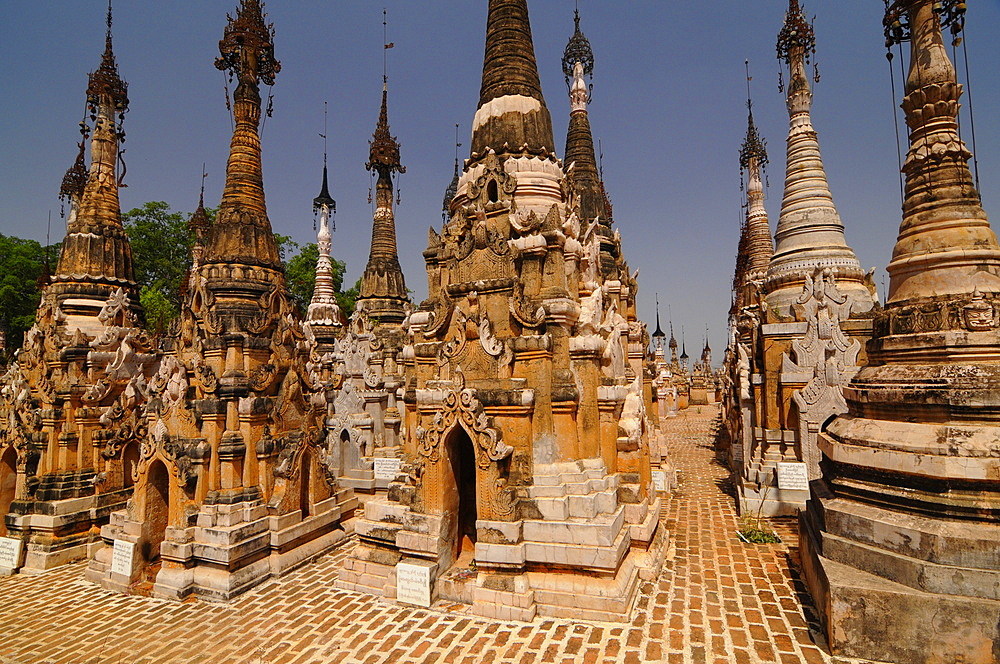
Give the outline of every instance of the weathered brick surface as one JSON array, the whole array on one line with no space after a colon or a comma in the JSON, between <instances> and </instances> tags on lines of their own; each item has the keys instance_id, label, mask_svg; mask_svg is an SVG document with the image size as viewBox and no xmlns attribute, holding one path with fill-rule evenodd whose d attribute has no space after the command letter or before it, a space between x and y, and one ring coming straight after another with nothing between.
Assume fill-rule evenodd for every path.
<instances>
[{"instance_id":1,"label":"weathered brick surface","mask_svg":"<svg viewBox=\"0 0 1000 664\"><path fill-rule=\"evenodd\" d=\"M223 606L194 600L183 603L110 594L84 581L82 563L40 575L0 578L0 664L334 664L455 663L494 664L673 662L680 664L735 662L802 662L812 664L842 664L849 661L830 657L818 640L816 617L797 572L798 552L793 523L778 524L784 544L765 546L744 545L735 536L736 516L725 469L714 461L712 442L717 410L702 405L665 422L674 462L680 472L680 489L664 505L662 519L672 535L673 549L657 583L644 583L631 625L585 625L551 618L531 624L490 622L467 615L466 608L447 603L430 611L400 607L378 598L334 589L334 581L351 545Z\"/></svg>"}]
</instances>

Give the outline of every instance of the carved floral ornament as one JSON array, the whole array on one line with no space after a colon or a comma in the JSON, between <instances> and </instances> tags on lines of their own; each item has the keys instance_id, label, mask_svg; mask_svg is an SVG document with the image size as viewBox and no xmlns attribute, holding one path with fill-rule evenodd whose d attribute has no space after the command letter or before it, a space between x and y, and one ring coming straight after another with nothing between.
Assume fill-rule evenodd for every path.
<instances>
[{"instance_id":1,"label":"carved floral ornament","mask_svg":"<svg viewBox=\"0 0 1000 664\"><path fill-rule=\"evenodd\" d=\"M450 390L444 397L441 410L436 413L429 429L418 429L417 434L418 452L433 463L439 461L441 441L457 426L463 426L474 442L477 466L484 471L494 463L510 457L514 449L502 440L502 431L492 426L492 419L485 412L473 389Z\"/></svg>"},{"instance_id":2,"label":"carved floral ornament","mask_svg":"<svg viewBox=\"0 0 1000 664\"><path fill-rule=\"evenodd\" d=\"M468 184L467 196L471 204L480 204L486 212L496 209L500 209L509 205L509 201L516 189L517 181L515 176L506 172L503 163L492 149L483 162L483 168L479 175Z\"/></svg>"}]
</instances>

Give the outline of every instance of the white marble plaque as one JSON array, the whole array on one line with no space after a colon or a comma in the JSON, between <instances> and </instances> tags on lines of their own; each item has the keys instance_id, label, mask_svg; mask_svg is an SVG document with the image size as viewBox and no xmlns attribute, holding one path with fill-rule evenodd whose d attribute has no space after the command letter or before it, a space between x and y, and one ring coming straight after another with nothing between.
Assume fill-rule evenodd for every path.
<instances>
[{"instance_id":1,"label":"white marble plaque","mask_svg":"<svg viewBox=\"0 0 1000 664\"><path fill-rule=\"evenodd\" d=\"M122 540L114 540L111 568L111 572L115 574L119 574L130 578L132 574L135 548L135 543Z\"/></svg>"},{"instance_id":2,"label":"white marble plaque","mask_svg":"<svg viewBox=\"0 0 1000 664\"><path fill-rule=\"evenodd\" d=\"M778 488L782 490L804 490L808 491L809 487L807 464L800 462L779 462L777 466Z\"/></svg>"},{"instance_id":3,"label":"white marble plaque","mask_svg":"<svg viewBox=\"0 0 1000 664\"><path fill-rule=\"evenodd\" d=\"M409 563L399 562L396 567L397 584L396 595L397 601L423 607L431 607L431 582L430 575L432 563Z\"/></svg>"},{"instance_id":4,"label":"white marble plaque","mask_svg":"<svg viewBox=\"0 0 1000 664\"><path fill-rule=\"evenodd\" d=\"M667 491L667 486L666 471L659 470L654 470L652 473L652 480L657 491L662 492Z\"/></svg>"},{"instance_id":5,"label":"white marble plaque","mask_svg":"<svg viewBox=\"0 0 1000 664\"><path fill-rule=\"evenodd\" d=\"M376 457L374 460L374 476L376 480L385 480L392 481L396 479L400 473L401 463L402 460L398 458L380 458Z\"/></svg>"},{"instance_id":6,"label":"white marble plaque","mask_svg":"<svg viewBox=\"0 0 1000 664\"><path fill-rule=\"evenodd\" d=\"M23 545L23 541L19 539L4 537L0 537L0 568L4 568L12 570L17 569L20 565L20 558Z\"/></svg>"}]
</instances>

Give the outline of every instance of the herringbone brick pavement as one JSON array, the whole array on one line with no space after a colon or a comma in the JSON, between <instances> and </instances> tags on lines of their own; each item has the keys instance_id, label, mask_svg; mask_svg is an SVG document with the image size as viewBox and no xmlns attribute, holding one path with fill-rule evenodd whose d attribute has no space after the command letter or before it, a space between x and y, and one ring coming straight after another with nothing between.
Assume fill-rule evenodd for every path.
<instances>
[{"instance_id":1,"label":"herringbone brick pavement","mask_svg":"<svg viewBox=\"0 0 1000 664\"><path fill-rule=\"evenodd\" d=\"M719 412L713 407L692 408L665 423L674 462L680 472L680 488L665 504L662 517L673 543L659 582L643 584L631 624L588 625L559 620L538 620L533 624L492 622L469 616L463 607L441 604L428 611L402 607L379 599L334 589L334 580L350 544L227 605L196 601L180 603L108 593L82 580L84 564L74 564L40 576L17 576L0 579L0 664L387 664L399 662L426 664L627 664L661 662L684 664L776 663L841 664L850 661L829 657L818 642L815 614L797 574L797 545L793 525L781 523L782 545L744 545L735 537L736 515L726 470L714 461L712 442Z\"/></svg>"}]
</instances>

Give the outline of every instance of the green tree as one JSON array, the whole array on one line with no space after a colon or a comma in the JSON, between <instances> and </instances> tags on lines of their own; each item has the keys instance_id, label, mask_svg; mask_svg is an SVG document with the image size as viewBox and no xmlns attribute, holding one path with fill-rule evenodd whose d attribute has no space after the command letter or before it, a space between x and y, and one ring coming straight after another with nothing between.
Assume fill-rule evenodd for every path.
<instances>
[{"instance_id":1,"label":"green tree","mask_svg":"<svg viewBox=\"0 0 1000 664\"><path fill-rule=\"evenodd\" d=\"M0 235L0 329L5 335L7 348L10 353L22 345L24 333L30 328L34 321L41 294L38 285L38 279L42 276L49 258L54 261L58 255L59 244L46 248L36 241Z\"/></svg>"},{"instance_id":2,"label":"green tree","mask_svg":"<svg viewBox=\"0 0 1000 664\"><path fill-rule=\"evenodd\" d=\"M301 247L299 252L286 262L285 270L288 287L292 298L304 311L307 307L312 298L315 287L316 267L319 257L317 243L310 243ZM338 295L342 295L341 290L346 266L344 262L331 258L331 263L333 275L333 286Z\"/></svg>"},{"instance_id":3,"label":"green tree","mask_svg":"<svg viewBox=\"0 0 1000 664\"><path fill-rule=\"evenodd\" d=\"M191 263L191 250L193 239L187 223L191 215L172 211L168 202L152 201L123 214L122 219L132 247L134 268L136 281L140 287L140 299L146 312L147 326L151 331L162 332L169 323L179 315L181 285L188 275Z\"/></svg>"}]
</instances>

